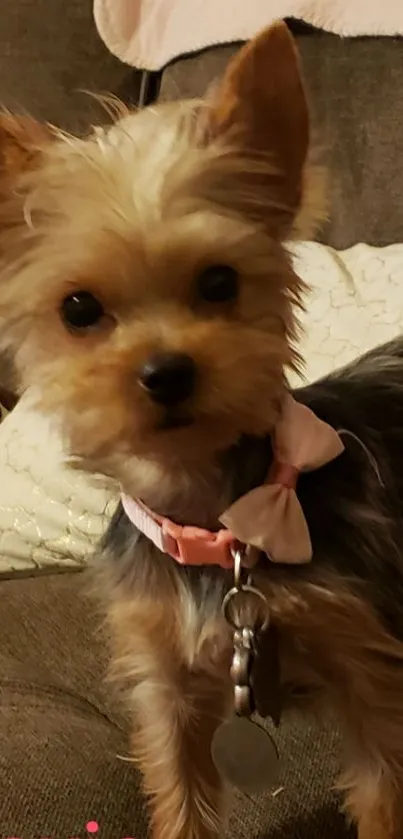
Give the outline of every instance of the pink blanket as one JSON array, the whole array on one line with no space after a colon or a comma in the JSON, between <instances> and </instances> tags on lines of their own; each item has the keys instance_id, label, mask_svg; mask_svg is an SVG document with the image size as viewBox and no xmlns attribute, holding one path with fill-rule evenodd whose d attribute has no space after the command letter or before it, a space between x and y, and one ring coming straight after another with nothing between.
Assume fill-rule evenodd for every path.
<instances>
[{"instance_id":1,"label":"pink blanket","mask_svg":"<svg viewBox=\"0 0 403 839\"><path fill-rule=\"evenodd\" d=\"M403 0L220 0L138 0L94 0L94 14L99 33L110 51L127 64L149 70L157 70L176 57L211 45L247 40L262 28L278 18L293 17L342 36L376 35L403 35Z\"/></svg>"}]
</instances>

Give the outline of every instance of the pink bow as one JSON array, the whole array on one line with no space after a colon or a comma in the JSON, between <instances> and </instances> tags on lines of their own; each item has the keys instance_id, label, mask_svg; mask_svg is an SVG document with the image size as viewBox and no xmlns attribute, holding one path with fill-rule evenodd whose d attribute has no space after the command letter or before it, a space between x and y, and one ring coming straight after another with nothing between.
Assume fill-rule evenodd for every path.
<instances>
[{"instance_id":1,"label":"pink bow","mask_svg":"<svg viewBox=\"0 0 403 839\"><path fill-rule=\"evenodd\" d=\"M338 433L329 425L321 420L307 407L287 396L283 404L283 412L273 435L273 447L274 461L267 483L249 492L225 511L220 520L241 543L253 546L266 553L273 562L296 564L308 563L312 557L312 544L305 516L296 494L296 485L299 473L316 470L343 453L344 446Z\"/></svg>"}]
</instances>

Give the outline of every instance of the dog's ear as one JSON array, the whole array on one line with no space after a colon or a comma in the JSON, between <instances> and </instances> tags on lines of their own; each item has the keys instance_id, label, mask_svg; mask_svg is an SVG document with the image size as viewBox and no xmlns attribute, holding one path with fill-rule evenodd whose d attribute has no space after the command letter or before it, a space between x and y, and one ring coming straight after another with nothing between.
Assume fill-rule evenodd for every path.
<instances>
[{"instance_id":1,"label":"dog's ear","mask_svg":"<svg viewBox=\"0 0 403 839\"><path fill-rule=\"evenodd\" d=\"M15 116L4 111L0 116L0 186L11 182L22 172L35 168L39 164L43 148L49 143L54 136L52 129L46 125L42 124L27 116Z\"/></svg>"},{"instance_id":2,"label":"dog's ear","mask_svg":"<svg viewBox=\"0 0 403 839\"><path fill-rule=\"evenodd\" d=\"M272 169L271 174L262 167L261 184L278 204L284 226L291 226L301 204L304 168L309 146L309 121L307 105L295 43L285 23L279 22L262 32L241 49L229 64L222 80L213 93L211 104L210 129L214 136L225 136L232 140L246 157L267 162L271 161Z\"/></svg>"}]
</instances>

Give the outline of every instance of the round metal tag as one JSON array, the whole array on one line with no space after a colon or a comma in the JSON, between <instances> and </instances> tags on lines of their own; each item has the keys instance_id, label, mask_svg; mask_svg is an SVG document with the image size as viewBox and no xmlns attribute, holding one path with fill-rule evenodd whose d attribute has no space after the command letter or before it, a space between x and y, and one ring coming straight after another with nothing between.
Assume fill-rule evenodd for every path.
<instances>
[{"instance_id":1,"label":"round metal tag","mask_svg":"<svg viewBox=\"0 0 403 839\"><path fill-rule=\"evenodd\" d=\"M218 727L214 735L211 749L213 760L222 778L241 791L252 794L261 792L268 789L276 782L278 773L278 754L276 746L270 734L257 723L252 721L248 718L237 716L223 723Z\"/></svg>"}]
</instances>

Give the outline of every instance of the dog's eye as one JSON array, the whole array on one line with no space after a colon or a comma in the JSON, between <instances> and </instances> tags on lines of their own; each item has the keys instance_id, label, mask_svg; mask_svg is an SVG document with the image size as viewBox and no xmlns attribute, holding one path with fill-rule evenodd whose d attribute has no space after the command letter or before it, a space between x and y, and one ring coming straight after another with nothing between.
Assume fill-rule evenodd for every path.
<instances>
[{"instance_id":1,"label":"dog's eye","mask_svg":"<svg viewBox=\"0 0 403 839\"><path fill-rule=\"evenodd\" d=\"M77 330L84 330L94 326L101 320L104 315L104 310L101 304L90 292L84 291L78 291L65 298L62 304L61 311L64 322L71 328Z\"/></svg>"},{"instance_id":2,"label":"dog's eye","mask_svg":"<svg viewBox=\"0 0 403 839\"><path fill-rule=\"evenodd\" d=\"M234 301L238 294L238 277L237 273L232 267L225 265L214 265L205 269L198 277L197 281L199 294L206 301L212 303L222 303Z\"/></svg>"}]
</instances>

